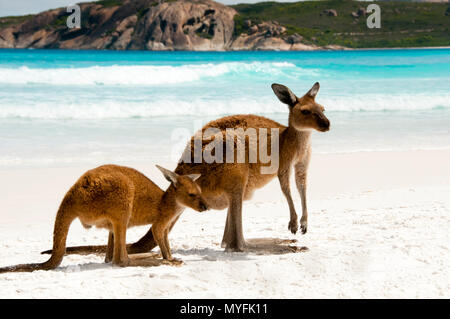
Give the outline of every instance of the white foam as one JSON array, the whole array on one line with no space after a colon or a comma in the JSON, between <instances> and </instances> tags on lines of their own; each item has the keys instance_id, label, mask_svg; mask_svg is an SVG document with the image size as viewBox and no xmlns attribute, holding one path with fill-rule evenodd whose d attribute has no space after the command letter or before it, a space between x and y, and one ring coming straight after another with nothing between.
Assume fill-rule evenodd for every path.
<instances>
[{"instance_id":1,"label":"white foam","mask_svg":"<svg viewBox=\"0 0 450 319\"><path fill-rule=\"evenodd\" d=\"M3 103L0 108L0 118L25 118L48 119L94 119L148 117L161 116L181 116L190 115L195 116L200 115L205 116L214 115L251 113L262 114L287 113L287 107L279 102L275 97L269 96L258 97L219 99L199 99L181 100L181 97L175 97L170 100L152 100L140 102L131 102L124 99L110 100L62 102L58 100L38 101L23 101L19 104L13 103ZM390 96L388 100L382 95L368 95L336 97L325 97L316 99L329 111L353 112L366 111L407 111L430 110L441 108L450 108L450 94L438 96L410 95L404 95Z\"/></svg>"},{"instance_id":2,"label":"white foam","mask_svg":"<svg viewBox=\"0 0 450 319\"><path fill-rule=\"evenodd\" d=\"M253 74L263 73L272 74L279 72L283 69L295 67L292 63L282 62L269 63L257 62L244 63L240 62L226 62L217 64L196 64L176 66L160 65L162 66L151 65L117 66L97 66L82 68L53 68L49 69L37 68L29 68L24 66L19 68L0 68L0 84L40 84L63 85L150 85L173 84L197 81L204 78L215 78L230 73L239 73L250 72ZM316 72L313 70L304 70L305 73ZM303 69L296 67L296 71L302 71Z\"/></svg>"},{"instance_id":3,"label":"white foam","mask_svg":"<svg viewBox=\"0 0 450 319\"><path fill-rule=\"evenodd\" d=\"M232 113L249 113L253 112L262 113L272 113L277 110L281 112L286 110L284 106L278 103L266 104L261 101L247 99L231 100L219 100L213 102L214 108L211 101L201 100L181 101L176 99L174 100L165 100L142 102L130 102L122 101L84 102L62 105L55 102L37 102L33 104L23 105L3 105L0 109L0 118L24 118L47 119L94 119L125 118L163 116L201 115L212 115Z\"/></svg>"},{"instance_id":4,"label":"white foam","mask_svg":"<svg viewBox=\"0 0 450 319\"><path fill-rule=\"evenodd\" d=\"M450 94L433 95L427 94L419 94L412 93L408 94L387 95L383 94L364 94L340 96L333 96L317 97L317 101L330 111L389 111L422 110L429 110L439 108L450 108Z\"/></svg>"}]
</instances>

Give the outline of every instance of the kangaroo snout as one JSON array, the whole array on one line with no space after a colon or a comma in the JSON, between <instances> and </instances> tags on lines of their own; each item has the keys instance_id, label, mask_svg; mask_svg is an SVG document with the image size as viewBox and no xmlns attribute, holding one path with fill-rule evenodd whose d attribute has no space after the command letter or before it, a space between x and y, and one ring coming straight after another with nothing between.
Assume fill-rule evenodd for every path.
<instances>
[{"instance_id":1,"label":"kangaroo snout","mask_svg":"<svg viewBox=\"0 0 450 319\"><path fill-rule=\"evenodd\" d=\"M200 211L201 212L208 210L208 208L207 204L203 201L201 201L199 205Z\"/></svg>"},{"instance_id":2,"label":"kangaroo snout","mask_svg":"<svg viewBox=\"0 0 450 319\"><path fill-rule=\"evenodd\" d=\"M320 131L325 132L330 130L330 122L326 117L325 119L320 121L319 124Z\"/></svg>"},{"instance_id":3,"label":"kangaroo snout","mask_svg":"<svg viewBox=\"0 0 450 319\"><path fill-rule=\"evenodd\" d=\"M320 114L320 113L316 115L316 119L318 127L318 130L322 132L325 132L330 130L330 122L327 117L323 114Z\"/></svg>"}]
</instances>

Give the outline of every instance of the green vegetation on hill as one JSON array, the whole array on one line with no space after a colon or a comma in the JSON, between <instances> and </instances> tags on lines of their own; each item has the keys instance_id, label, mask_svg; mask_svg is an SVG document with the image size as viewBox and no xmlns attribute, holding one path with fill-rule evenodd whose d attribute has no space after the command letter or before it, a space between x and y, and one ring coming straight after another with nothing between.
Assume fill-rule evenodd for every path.
<instances>
[{"instance_id":1,"label":"green vegetation on hill","mask_svg":"<svg viewBox=\"0 0 450 319\"><path fill-rule=\"evenodd\" d=\"M445 14L450 6L446 3L389 2L361 2L346 0L333 1L310 1L291 3L263 2L254 4L240 4L232 6L240 14L235 17L235 35L245 32L244 21L249 19L257 23L263 21L276 21L287 28L287 34L297 33L304 37L304 42L317 44L321 46L332 44L355 48L401 47L450 46L450 13ZM366 8L371 3L377 3L381 9L381 29L369 29L366 24L367 17L361 16L357 18L351 16L351 12L357 12L359 8ZM331 16L323 12L330 9L337 10L337 16Z\"/></svg>"},{"instance_id":2,"label":"green vegetation on hill","mask_svg":"<svg viewBox=\"0 0 450 319\"><path fill-rule=\"evenodd\" d=\"M234 18L234 30L233 34L235 38L244 33L255 35L248 46L252 48L258 48L259 40L269 37L283 38L289 43L297 43L314 44L318 46L337 45L352 48L372 48L450 46L450 3L442 3L391 1L378 1L374 2L343 0L318 0L291 3L263 2L252 4L240 4L231 6L239 13ZM58 38L48 37L49 42L39 41L44 47L59 47L59 42L81 36L85 47L96 41L102 42L106 49L111 48L105 38L114 34L116 39L121 34L114 29L126 18L136 14L137 25L128 27L133 29L127 46L142 49L155 34L161 39L153 24L141 21L150 11L159 12L159 0L138 0L134 1L116 0L102 0L91 3L83 3L82 29L76 32L68 32L66 22L68 14L65 10L47 15L30 15L13 17L0 17L0 31L9 27L18 26L8 37L0 35L0 43L7 43L6 47L15 46L33 46L37 40L33 40L33 34L41 29L50 32L56 31ZM377 3L381 9L381 29L369 29L366 24L369 13L364 12L370 3ZM156 23L160 24L161 29L165 29L164 25L184 26L183 18L192 13L171 14L169 18L155 18ZM196 35L205 39L213 39L215 30L204 25L194 31ZM231 32L233 23L231 11L223 20L226 25L227 32ZM217 10L232 11L213 2L202 1ZM168 31L167 31L172 41L181 38ZM178 0L160 0L171 4ZM182 31L189 37L188 28ZM111 16L107 16L110 11L116 12ZM182 48L184 41L177 48ZM290 36L298 33L301 36ZM98 5L105 7L99 9Z\"/></svg>"},{"instance_id":3,"label":"green vegetation on hill","mask_svg":"<svg viewBox=\"0 0 450 319\"><path fill-rule=\"evenodd\" d=\"M96 2L98 3L97 4L103 5L105 7L110 7L119 6L123 4L123 0L100 0Z\"/></svg>"},{"instance_id":4,"label":"green vegetation on hill","mask_svg":"<svg viewBox=\"0 0 450 319\"><path fill-rule=\"evenodd\" d=\"M21 23L33 17L35 15L26 15L22 16L14 16L0 17L0 28L7 27L11 25L16 25Z\"/></svg>"}]
</instances>

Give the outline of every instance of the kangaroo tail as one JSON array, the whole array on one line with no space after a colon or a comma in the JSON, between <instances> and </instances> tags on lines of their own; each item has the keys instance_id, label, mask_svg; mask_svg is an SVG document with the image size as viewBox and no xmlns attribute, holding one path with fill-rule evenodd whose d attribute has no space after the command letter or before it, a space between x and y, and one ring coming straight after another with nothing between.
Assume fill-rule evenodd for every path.
<instances>
[{"instance_id":1,"label":"kangaroo tail","mask_svg":"<svg viewBox=\"0 0 450 319\"><path fill-rule=\"evenodd\" d=\"M150 228L148 232L141 239L134 243L126 245L128 254L148 253L149 252L158 245L157 244L153 237L152 229ZM73 254L78 254L82 255L87 254L99 254L106 253L107 246L103 245L99 245L95 246L82 246L66 247L66 255ZM47 250L40 253L42 254L52 254L53 250Z\"/></svg>"},{"instance_id":2,"label":"kangaroo tail","mask_svg":"<svg viewBox=\"0 0 450 319\"><path fill-rule=\"evenodd\" d=\"M35 264L23 264L12 266L11 266L0 268L0 274L4 273L13 272L33 272L33 271L42 269L42 264L37 263Z\"/></svg>"},{"instance_id":3,"label":"kangaroo tail","mask_svg":"<svg viewBox=\"0 0 450 319\"><path fill-rule=\"evenodd\" d=\"M94 245L92 246L79 246L67 247L66 250L66 255L74 254L78 254L83 255L83 254L100 253L105 253L108 246L104 245ZM47 250L42 252L40 253L42 254L52 254L53 250Z\"/></svg>"},{"instance_id":4,"label":"kangaroo tail","mask_svg":"<svg viewBox=\"0 0 450 319\"><path fill-rule=\"evenodd\" d=\"M0 273L15 272L32 272L36 270L48 270L56 268L61 264L66 248L66 240L70 225L76 216L68 209L71 205L70 201L71 201L70 195L66 195L66 196L61 204L57 214L54 227L53 242L53 247L52 254L49 260L43 263L27 264L16 265L2 268L0 268Z\"/></svg>"}]
</instances>

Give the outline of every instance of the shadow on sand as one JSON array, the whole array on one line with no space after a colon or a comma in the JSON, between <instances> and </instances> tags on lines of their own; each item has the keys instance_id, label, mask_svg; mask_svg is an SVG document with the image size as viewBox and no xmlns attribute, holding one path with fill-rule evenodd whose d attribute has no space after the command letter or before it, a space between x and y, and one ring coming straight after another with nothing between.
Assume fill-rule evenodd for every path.
<instances>
[{"instance_id":1,"label":"shadow on sand","mask_svg":"<svg viewBox=\"0 0 450 319\"><path fill-rule=\"evenodd\" d=\"M242 252L226 252L223 248L215 249L209 248L181 250L175 250L174 253L187 256L192 255L201 256L201 260L207 260L211 261L222 260L250 260L252 255L278 255L305 252L309 250L306 246L299 246L291 245L297 242L297 240L274 238L255 238L246 240L246 249ZM195 261L194 259L189 261Z\"/></svg>"},{"instance_id":2,"label":"shadow on sand","mask_svg":"<svg viewBox=\"0 0 450 319\"><path fill-rule=\"evenodd\" d=\"M259 255L272 255L285 254L292 253L305 252L309 250L306 246L301 246L289 245L297 242L297 239L293 239L267 238L256 238L252 239L247 239L247 248L245 252L255 253Z\"/></svg>"},{"instance_id":3,"label":"shadow on sand","mask_svg":"<svg viewBox=\"0 0 450 319\"><path fill-rule=\"evenodd\" d=\"M189 262L201 261L234 260L250 260L252 255L278 255L305 252L309 250L306 246L298 246L292 245L298 241L294 239L266 238L246 239L247 246L244 252L225 252L222 248L218 249L205 248L201 249L175 250L172 252L174 253L186 256L199 256L202 258L195 260L189 260ZM150 253L129 254L130 264L128 267L153 267L165 265L176 266L182 265L182 262L178 260L173 261L169 261L162 259L161 254L156 252L148 252ZM110 264L100 263L89 263L81 265L62 267L58 270L67 271L74 270L81 271L101 269L105 269L115 267ZM104 253L93 253L99 255L104 255Z\"/></svg>"}]
</instances>

